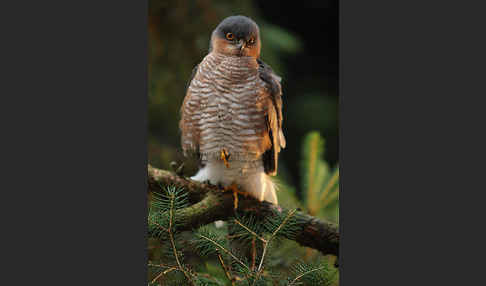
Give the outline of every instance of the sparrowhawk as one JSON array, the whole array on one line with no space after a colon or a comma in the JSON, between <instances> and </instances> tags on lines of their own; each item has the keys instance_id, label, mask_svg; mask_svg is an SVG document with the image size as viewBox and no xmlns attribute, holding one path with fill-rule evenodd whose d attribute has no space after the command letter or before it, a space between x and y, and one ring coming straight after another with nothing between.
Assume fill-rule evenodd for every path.
<instances>
[{"instance_id":1,"label":"sparrowhawk","mask_svg":"<svg viewBox=\"0 0 486 286\"><path fill-rule=\"evenodd\" d=\"M275 185L270 176L275 176L277 172L278 156L281 148L285 148L286 143L282 128L282 103L281 78L274 73L271 68L260 59L261 42L259 28L253 20L244 16L232 16L225 19L216 27L211 36L209 54L194 68L181 109L181 119L179 125L182 134L181 143L185 155L192 153L197 154L201 161L201 168L192 179L199 181L209 181L213 184L219 184L234 191L241 191L259 199L278 204Z\"/></svg>"}]
</instances>

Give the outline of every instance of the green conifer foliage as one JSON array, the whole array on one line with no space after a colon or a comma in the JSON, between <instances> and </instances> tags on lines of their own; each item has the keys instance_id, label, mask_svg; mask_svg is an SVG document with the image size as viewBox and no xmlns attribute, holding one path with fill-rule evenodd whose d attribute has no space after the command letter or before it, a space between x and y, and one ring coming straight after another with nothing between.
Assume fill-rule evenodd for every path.
<instances>
[{"instance_id":1,"label":"green conifer foliage","mask_svg":"<svg viewBox=\"0 0 486 286\"><path fill-rule=\"evenodd\" d=\"M310 215L325 218L338 223L338 218L339 208L338 204L339 190L339 169L338 165L331 169L328 164L323 158L325 148L325 141L318 132L311 132L305 137L302 149L301 171L303 199L305 206Z\"/></svg>"}]
</instances>

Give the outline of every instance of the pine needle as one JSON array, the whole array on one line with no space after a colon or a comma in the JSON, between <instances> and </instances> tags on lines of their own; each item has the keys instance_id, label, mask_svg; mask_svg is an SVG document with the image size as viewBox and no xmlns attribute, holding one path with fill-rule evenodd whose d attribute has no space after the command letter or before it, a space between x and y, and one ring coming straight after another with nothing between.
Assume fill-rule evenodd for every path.
<instances>
[{"instance_id":1,"label":"pine needle","mask_svg":"<svg viewBox=\"0 0 486 286\"><path fill-rule=\"evenodd\" d=\"M266 242L266 240L262 237L253 231L243 224L237 219L235 219L232 221L244 229L252 235L257 238L263 242Z\"/></svg>"},{"instance_id":2,"label":"pine needle","mask_svg":"<svg viewBox=\"0 0 486 286\"><path fill-rule=\"evenodd\" d=\"M237 262L245 268L249 270L249 267L238 258L230 251L228 250L223 246L219 243L213 239L209 237L199 233L195 235L196 236L205 240L217 247L217 250L220 250L224 252L230 256Z\"/></svg>"},{"instance_id":3,"label":"pine needle","mask_svg":"<svg viewBox=\"0 0 486 286\"><path fill-rule=\"evenodd\" d=\"M339 169L337 166L335 170L332 174L331 177L325 186L325 187L320 197L320 200L322 203L330 191L335 185L337 181L338 183L339 177Z\"/></svg>"},{"instance_id":4,"label":"pine needle","mask_svg":"<svg viewBox=\"0 0 486 286\"><path fill-rule=\"evenodd\" d=\"M316 268L305 272L299 275L293 280L291 282L288 286L290 286L294 285L295 282L304 276L310 273L326 268L326 266L321 266L323 267Z\"/></svg>"},{"instance_id":5,"label":"pine needle","mask_svg":"<svg viewBox=\"0 0 486 286\"><path fill-rule=\"evenodd\" d=\"M324 152L324 140L319 133L314 131L309 133L304 139L302 147L302 151L301 172L303 181L302 188L304 190L304 201L307 209L313 213L317 211L318 206L315 204L318 202L317 197L320 186L324 180L328 175L328 166L322 159L322 155Z\"/></svg>"}]
</instances>

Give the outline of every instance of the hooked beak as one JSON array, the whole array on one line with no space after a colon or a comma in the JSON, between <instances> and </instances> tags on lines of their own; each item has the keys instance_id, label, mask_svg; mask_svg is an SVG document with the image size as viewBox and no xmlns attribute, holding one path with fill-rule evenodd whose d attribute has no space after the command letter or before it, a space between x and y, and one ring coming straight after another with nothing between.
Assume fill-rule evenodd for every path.
<instances>
[{"instance_id":1,"label":"hooked beak","mask_svg":"<svg viewBox=\"0 0 486 286\"><path fill-rule=\"evenodd\" d=\"M245 47L246 46L246 42L242 39L240 39L238 44L237 46L240 51L242 51Z\"/></svg>"}]
</instances>

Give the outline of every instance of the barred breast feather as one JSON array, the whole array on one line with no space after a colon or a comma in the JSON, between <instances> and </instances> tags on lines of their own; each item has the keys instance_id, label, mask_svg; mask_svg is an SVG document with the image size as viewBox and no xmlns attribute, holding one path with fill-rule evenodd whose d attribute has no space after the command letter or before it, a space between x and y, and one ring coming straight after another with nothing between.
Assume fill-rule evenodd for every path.
<instances>
[{"instance_id":1,"label":"barred breast feather","mask_svg":"<svg viewBox=\"0 0 486 286\"><path fill-rule=\"evenodd\" d=\"M182 118L180 124L182 135L182 147L185 152L192 150L198 152L203 160L207 160L212 157L218 157L223 147L235 159L242 156L246 159L258 159L271 145L267 130L268 126L265 118L271 99L265 88L265 84L258 75L258 63L252 57L244 57L228 56L210 52L199 65L195 74L188 88L186 96L181 109Z\"/></svg>"}]
</instances>

